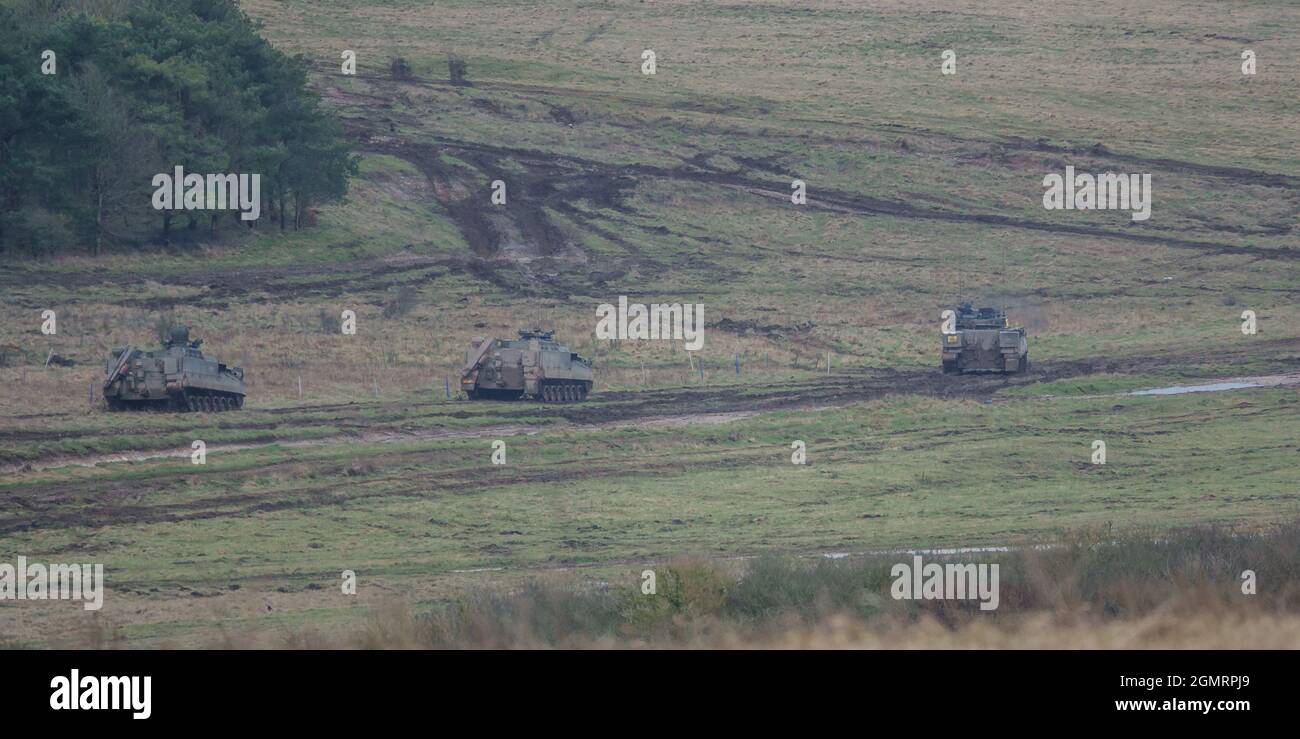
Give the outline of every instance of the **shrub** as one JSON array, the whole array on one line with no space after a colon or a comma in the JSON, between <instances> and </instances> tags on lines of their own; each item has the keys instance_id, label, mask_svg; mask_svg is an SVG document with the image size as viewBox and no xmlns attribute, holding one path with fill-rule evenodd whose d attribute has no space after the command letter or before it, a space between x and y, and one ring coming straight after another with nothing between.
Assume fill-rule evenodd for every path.
<instances>
[{"instance_id":1,"label":"shrub","mask_svg":"<svg viewBox=\"0 0 1300 739\"><path fill-rule=\"evenodd\" d=\"M341 329L341 316L322 307L318 313L318 319L322 333L329 334L338 334Z\"/></svg>"},{"instance_id":2,"label":"shrub","mask_svg":"<svg viewBox=\"0 0 1300 739\"><path fill-rule=\"evenodd\" d=\"M402 317L408 314L418 304L418 292L412 286L403 286L397 290L395 294L389 297L385 302L382 313L384 317L389 318Z\"/></svg>"},{"instance_id":3,"label":"shrub","mask_svg":"<svg viewBox=\"0 0 1300 739\"><path fill-rule=\"evenodd\" d=\"M449 55L448 60L449 80L452 85L459 86L471 86L467 76L467 68L464 60L454 55Z\"/></svg>"},{"instance_id":4,"label":"shrub","mask_svg":"<svg viewBox=\"0 0 1300 739\"><path fill-rule=\"evenodd\" d=\"M404 58L399 56L391 59L390 64L390 75L397 80L406 80L411 79L413 75L413 71L410 65Z\"/></svg>"}]
</instances>

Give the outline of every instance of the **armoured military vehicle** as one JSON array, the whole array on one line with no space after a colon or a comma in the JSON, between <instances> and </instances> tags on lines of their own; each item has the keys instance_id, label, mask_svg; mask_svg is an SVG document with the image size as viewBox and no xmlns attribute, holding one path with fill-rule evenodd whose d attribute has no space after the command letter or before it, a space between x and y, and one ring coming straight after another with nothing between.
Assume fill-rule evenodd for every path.
<instances>
[{"instance_id":1,"label":"armoured military vehicle","mask_svg":"<svg viewBox=\"0 0 1300 739\"><path fill-rule=\"evenodd\" d=\"M1010 327L1005 311L989 307L973 309L968 302L953 309L955 319L953 332L941 333L943 373L958 374L967 371L983 371L1009 373L1022 373L1028 371L1028 355L1026 333L1023 327Z\"/></svg>"},{"instance_id":2,"label":"armoured military vehicle","mask_svg":"<svg viewBox=\"0 0 1300 739\"><path fill-rule=\"evenodd\" d=\"M554 331L519 330L519 339L476 338L466 353L466 361L462 371L461 388L470 399L512 399L529 398L549 402L575 402L585 399L593 384L592 363L554 340Z\"/></svg>"},{"instance_id":3,"label":"armoured military vehicle","mask_svg":"<svg viewBox=\"0 0 1300 739\"><path fill-rule=\"evenodd\" d=\"M161 350L145 351L130 345L114 349L106 364L107 377L102 388L109 410L223 411L242 408L246 391L241 368L228 366L200 352L201 339L189 340L189 327L181 326L172 329Z\"/></svg>"}]
</instances>

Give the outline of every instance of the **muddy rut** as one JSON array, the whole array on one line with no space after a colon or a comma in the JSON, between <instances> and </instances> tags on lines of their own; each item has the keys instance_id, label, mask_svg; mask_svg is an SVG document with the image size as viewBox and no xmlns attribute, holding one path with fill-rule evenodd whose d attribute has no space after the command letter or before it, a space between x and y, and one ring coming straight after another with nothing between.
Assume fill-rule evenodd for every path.
<instances>
[{"instance_id":1,"label":"muddy rut","mask_svg":"<svg viewBox=\"0 0 1300 739\"><path fill-rule=\"evenodd\" d=\"M950 378L931 368L842 370L833 375L778 383L683 387L617 392L598 392L590 403L570 405L541 405L530 402L431 404L412 416L412 407L401 400L309 405L226 414L212 424L223 431L266 431L238 443L208 445L209 453L241 451L268 447L303 448L353 443L379 443L526 434L559 428L609 427L626 423L708 423L724 417L790 409L833 407L892 395L911 394L942 398L988 398L999 390L1097 374L1146 374L1177 373L1184 368L1209 363L1220 365L1226 378L1234 358L1244 361L1272 355L1277 372L1295 372L1295 353L1300 351L1300 339L1270 339L1235 350L1081 360L1033 362L1027 375L967 375ZM66 466L91 466L104 463L188 456L190 450L150 446L149 438L173 433L203 433L190 424L152 425L137 447L106 455L51 455L1 467L0 472L15 473ZM94 438L106 433L97 429L60 431L34 428L43 420L50 423L79 414L53 413L21 416L22 428L0 429L0 444ZM311 435L318 427L343 428L345 433L322 437ZM466 420L480 417L484 422L468 428L439 428L444 425L464 426ZM301 432L299 439L283 435L286 428Z\"/></svg>"},{"instance_id":2,"label":"muddy rut","mask_svg":"<svg viewBox=\"0 0 1300 739\"><path fill-rule=\"evenodd\" d=\"M355 431L322 438L211 445L211 455L263 448L273 443L288 449L367 444L364 457L311 463L313 477L281 489L244 491L241 481L266 475L295 478L307 463L286 459L222 473L223 486L200 498L162 504L145 504L148 498L186 489L194 475L189 471L158 471L145 477L122 479L83 478L22 483L6 493L8 514L0 516L0 534L69 526L94 526L105 520L145 523L247 515L257 512L338 505L365 498L442 496L512 485L610 477L634 478L707 467L735 468L760 463L767 450L728 449L725 454L709 450L636 464L599 464L600 460L585 457L522 470L488 468L466 462L461 449L412 442L557 433L595 429L642 428L727 423L771 410L798 409L820 410L890 395L913 394L944 398L992 399L996 390L1100 373L1156 373L1206 361L1205 355L1189 354L1178 356L1121 358L1116 360L1038 363L1027 376L945 376L934 370L871 370L797 382L764 385L680 388L602 394L596 402L567 406L540 406L529 403L492 403L490 422L470 428L402 428L402 412L410 409L398 403L337 404L250 412L247 418L221 420L225 428L263 428L282 415L284 424L308 429L315 423L351 426ZM36 460L30 469L182 457L190 450L169 448ZM426 421L439 417L462 419L484 404L430 405ZM1300 350L1300 340L1274 341L1274 351ZM1293 361L1287 378L1269 380L1273 385L1300 381ZM393 425L383 424L385 410L392 410ZM951 443L959 443L962 430L956 429ZM530 417L529 421L510 422L511 416ZM5 432L12 441L25 431ZM351 421L339 414L365 414ZM20 478L23 472L11 468L5 472Z\"/></svg>"},{"instance_id":3,"label":"muddy rut","mask_svg":"<svg viewBox=\"0 0 1300 739\"><path fill-rule=\"evenodd\" d=\"M359 151L392 155L414 164L426 179L431 198L449 215L469 248L465 254L452 257L408 256L334 263L168 274L169 282L207 288L203 301L211 306L253 292L336 295L362 278L389 286L425 281L438 270L463 275L516 294L560 298L588 294L634 269L649 274L664 266L617 231L620 227L574 205L579 202L629 217L640 215L628 202L639 185L656 180L724 188L776 203L788 201L791 172L799 168L796 156L788 151L759 157L728 150L700 150L674 164L621 163L545 150L499 145L428 131L419 115L395 112L409 89L460 93L446 81L358 74L375 87L370 93L345 92L316 81L331 103L349 112L344 125ZM1300 249L1216 240L1215 236L1285 235L1292 232L1300 208L1300 177L1289 174L1114 152L1101 145L1071 146L1011 137L975 139L908 126L881 124L856 132L844 121L800 118L782 119L808 126L766 135L746 124L773 111L761 105L738 108L620 93L542 85L486 81L475 83L475 93L510 95L550 109L556 126L590 123L613 128L648 126L663 115L688 110L719 117L697 132L717 134L717 126L738 139L762 139L765 144L849 145L919 152L917 143L931 142L936 153L953 164L970 158L1005 163L1027 158L1045 161L1067 155L1112 171L1155 171L1159 176L1204 179L1224 188L1250 187L1272 189L1290 208L1290 216L1249 228L1204 220L1194 233L1164 230L1152 225L1119 228L1050 221L966 209L927 193L870 194L820 186L810 189L807 208L829 212L980 225L1164 246L1215 255L1225 254L1291 262L1300 259ZM36 268L0 273L0 285L55 283L72 286L157 277L143 273L73 274ZM582 121L555 99L605 99L628 106L641 118ZM561 213L572 225L621 246L623 255L601 255L583 247L580 235L551 215ZM481 197L485 184L499 178L509 181L509 208L494 208ZM489 98L474 97L457 104L476 107L509 123L509 112ZM710 238L664 230L661 235L708 243ZM731 277L721 265L704 265L719 282ZM690 133L696 124L675 118L671 124ZM318 276L309 287L300 287L293 278Z\"/></svg>"},{"instance_id":4,"label":"muddy rut","mask_svg":"<svg viewBox=\"0 0 1300 739\"><path fill-rule=\"evenodd\" d=\"M791 171L799 169L789 153L750 158L736 151L701 151L673 166L608 162L581 156L467 140L430 132L416 133L418 142L396 129L389 114L389 130L364 117L349 118L349 130L362 150L393 155L414 163L426 176L476 255L487 260L503 256L503 244L520 235L531 257L565 254L585 263L574 240L550 221L545 209L555 209L597 231L570 203L586 198L599 207L633 213L623 200L642 180L657 179L722 187L777 201L788 201ZM1261 259L1300 260L1300 249L1274 248L1196 238L1150 226L1110 228L940 207L942 200L922 193L897 193L892 198L819 186L810 191L808 208L849 214L964 223L1109 239L1221 254L1246 255ZM1194 177L1222 181L1224 187L1252 186L1279 190L1279 197L1294 203L1300 176L1116 153L1101 145L1073 147L1013 138L981 141L914 129L903 129L911 137L974 147L960 156L986 157L999 161L1067 155L1088 159L1104 170L1155 171L1161 176ZM478 86L479 91L506 93L548 106L557 95L577 98L612 97L650 117L659 109L679 110L681 106L659 99L545 86L487 82ZM510 208L513 226L491 220L482 197L471 197L466 188L452 196L458 182L480 185L509 170L522 195ZM1284 235L1293 229L1292 218L1246 230L1206 222L1197 230L1245 235ZM439 81L389 79L370 75L382 95L398 95L407 86L445 88ZM847 143L843 138L805 131L782 132L781 138L815 145ZM905 140L893 144L868 136L858 136L852 143L880 148L911 147ZM468 165L457 171L439 159L437 152L449 152ZM505 110L481 97L472 103L507 119ZM709 110L722 117L756 114L760 111ZM356 107L347 95L331 89L340 106ZM562 274L550 274L543 291L565 281ZM812 125L842 129L843 121L808 121ZM403 131L420 130L419 120L403 120ZM756 133L739 128L727 133L752 139ZM739 166L724 168L710 163L719 157ZM636 124L601 120L600 125L627 126ZM556 119L572 126L571 112ZM526 258L520 268L535 276ZM690 126L674 119L673 126Z\"/></svg>"}]
</instances>

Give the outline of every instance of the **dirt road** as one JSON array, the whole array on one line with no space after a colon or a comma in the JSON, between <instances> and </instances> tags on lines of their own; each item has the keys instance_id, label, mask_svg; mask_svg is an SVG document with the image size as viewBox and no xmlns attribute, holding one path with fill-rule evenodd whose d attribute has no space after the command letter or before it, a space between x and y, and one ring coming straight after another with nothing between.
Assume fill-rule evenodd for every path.
<instances>
[{"instance_id":1,"label":"dirt road","mask_svg":"<svg viewBox=\"0 0 1300 739\"><path fill-rule=\"evenodd\" d=\"M991 397L997 390L1099 373L1131 374L1167 371L1196 362L1195 354L1178 357L1134 357L1109 360L1037 363L1024 376L972 375L951 379L934 370L874 370L781 384L689 387L599 394L593 403L565 406L491 403L495 420L514 416L563 421L579 428L608 428L727 423L766 411L803 408L830 408L890 395L913 394L944 398ZM207 445L208 455L269 448L304 448L363 443L370 444L530 435L556 428L549 423L491 423L471 428L411 428L408 407L392 402L313 406L290 409L274 409L222 417L222 429L278 429L280 424L266 417L290 413L305 414L291 423L305 438L286 438L280 433L264 440ZM149 447L149 438L142 438L139 448L106 454L56 455L1 467L0 472L12 475L55 468L188 457L190 448ZM1217 390L1232 390L1247 386L1300 385L1300 372L1260 376L1211 379L1197 382ZM438 418L464 418L469 407L458 404L429 405L419 420L436 425ZM0 442L60 438L55 431L0 430ZM311 429L324 425L353 427L347 433L312 437ZM152 437L193 428L179 425L172 429L155 429ZM1048 395L997 398L1003 402L1019 399L1049 399ZM99 435L100 431L77 431L70 437ZM473 409L488 409L475 403Z\"/></svg>"}]
</instances>

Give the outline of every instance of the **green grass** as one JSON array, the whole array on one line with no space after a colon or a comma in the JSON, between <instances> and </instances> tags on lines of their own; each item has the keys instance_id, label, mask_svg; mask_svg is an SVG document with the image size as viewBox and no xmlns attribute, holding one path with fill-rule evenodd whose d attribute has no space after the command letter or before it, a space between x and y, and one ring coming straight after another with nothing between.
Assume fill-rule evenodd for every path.
<instances>
[{"instance_id":1,"label":"green grass","mask_svg":"<svg viewBox=\"0 0 1300 739\"><path fill-rule=\"evenodd\" d=\"M431 577L454 569L651 559L682 553L724 554L1013 543L1056 538L1072 530L1107 525L1115 528L1278 521L1300 510L1284 451L1297 445L1293 390L1254 390L1246 393L1167 398L1030 401L984 404L902 398L817 412L788 411L712 426L586 430L561 426L537 436L507 436L508 466L492 468L490 438L365 444L211 454L207 466L194 468L186 459L109 465L90 477L80 470L48 471L41 482L9 491L25 498L42 490L135 488L135 505L144 505L146 519L173 509L182 520L118 525L91 517L99 541L120 540L120 546L99 551L119 583L147 586L180 581L193 588L246 577L323 578L348 567L382 578ZM41 557L77 551L87 529L75 526L7 535L7 547ZM71 515L103 504L63 492L52 511ZM806 441L809 465L790 465L790 441ZM1089 463L1093 439L1108 441L1108 464ZM266 501L286 506L255 512ZM154 555L141 558L142 542Z\"/></svg>"},{"instance_id":2,"label":"green grass","mask_svg":"<svg viewBox=\"0 0 1300 739\"><path fill-rule=\"evenodd\" d=\"M48 521L0 534L0 550L104 560L121 603L104 617L133 644L194 643L255 617L292 627L352 623L364 609L336 597L338 572L351 567L375 590L431 605L484 583L514 587L523 573L582 564L599 573L662 558L1045 541L1097 526L1155 529L1209 523L1260 527L1295 515L1296 398L1285 388L1201 396L1083 398L1200 379L1291 371L1300 355L1300 263L1293 258L1294 187L1267 183L1267 174L1300 176L1288 101L1296 99L1296 7L1276 4L1216 9L1173 0L1042 10L1010 1L889 7L814 3L809 14L774 4L608 3L573 12L543 3L298 2L246 1L277 46L315 58L311 80L328 107L371 135L347 201L320 207L317 227L282 233L270 223L211 242L7 266L0 278L0 464L187 447L192 439L264 446L210 457L201 469L180 458L15 472L0 492L24 503L0 512L0 523ZM107 414L86 408L110 347L150 341L161 315L193 324L206 349L247 371L249 409L231 418ZM936 369L939 311L959 300L1004 304L1029 333L1031 360L1053 379L997 389L998 403L901 395L868 402L846 385L867 370ZM597 392L648 391L635 397L594 397L577 420L530 407L441 402L443 378L455 378L471 337L509 334L525 322L543 322L597 365ZM593 308L622 294L647 302L702 302L706 307L705 380L693 375L679 345L596 342ZM1041 177L1065 167L1154 173L1153 220L1134 226L1123 213L1044 212ZM804 406L715 425L593 427L584 421L656 414L656 398L679 414L738 410L720 396L767 402L788 388ZM539 433L507 437L510 465L490 467L490 437L432 440L420 434L526 425ZM462 218L467 207L508 235L498 254L474 255ZM1236 40L1245 37L1260 54L1261 74L1242 79ZM346 308L359 313L358 335L344 338L324 325ZM446 84L447 54L465 57L472 88ZM382 309L402 286L414 291L410 313L386 319ZM508 206L486 204L487 182L509 179ZM361 77L337 74L343 48L358 50ZM71 616L39 613L21 624L26 635ZM409 60L415 80L387 80L390 58ZM789 182L807 181L810 206L789 204ZM643 48L660 53L656 77L637 71ZM939 52L957 50L958 75L939 75ZM810 465L789 464L791 440L807 441ZM1239 333L1242 310L1259 314L1259 336ZM58 311L59 334L39 334L39 314ZM1108 442L1108 465L1088 463L1094 438ZM1034 222L1020 229L976 220L987 214ZM50 350L77 364L44 369ZM818 392L842 393L816 411ZM823 381L828 350L837 376ZM497 566L506 574L453 572Z\"/></svg>"}]
</instances>

